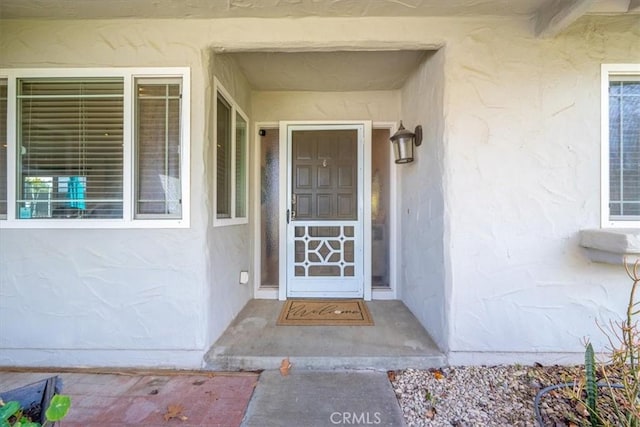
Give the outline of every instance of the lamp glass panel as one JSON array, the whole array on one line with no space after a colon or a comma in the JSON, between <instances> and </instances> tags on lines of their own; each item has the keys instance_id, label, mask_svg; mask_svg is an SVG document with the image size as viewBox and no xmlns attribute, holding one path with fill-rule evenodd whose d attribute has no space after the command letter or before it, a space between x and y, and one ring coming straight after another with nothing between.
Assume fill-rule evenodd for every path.
<instances>
[{"instance_id":1,"label":"lamp glass panel","mask_svg":"<svg viewBox=\"0 0 640 427\"><path fill-rule=\"evenodd\" d=\"M406 138L398 138L394 143L394 151L396 163L405 163L413 161L413 138Z\"/></svg>"}]
</instances>

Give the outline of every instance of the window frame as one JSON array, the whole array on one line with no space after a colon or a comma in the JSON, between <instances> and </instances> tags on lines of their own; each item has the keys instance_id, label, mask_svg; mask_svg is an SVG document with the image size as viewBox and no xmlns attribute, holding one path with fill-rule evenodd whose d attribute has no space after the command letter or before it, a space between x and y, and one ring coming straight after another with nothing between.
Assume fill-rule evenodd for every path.
<instances>
[{"instance_id":1,"label":"window frame","mask_svg":"<svg viewBox=\"0 0 640 427\"><path fill-rule=\"evenodd\" d=\"M118 67L116 68L48 68L34 69L28 68L0 69L0 78L7 79L7 212L6 218L0 218L0 228L38 228L43 229L66 228L190 228L190 67ZM18 118L17 85L19 80L29 78L80 78L122 78L124 83L123 128L123 218L112 219L92 218L68 218L20 219L17 210L16 200L17 170L17 152ZM182 216L178 219L174 217L160 218L136 218L135 209L135 164L136 142L135 129L136 112L134 107L136 102L135 85L141 79L161 79L165 78L182 79L182 93L180 119L181 124L180 135L180 151Z\"/></svg>"},{"instance_id":2,"label":"window frame","mask_svg":"<svg viewBox=\"0 0 640 427\"><path fill-rule=\"evenodd\" d=\"M609 87L611 76L631 76L640 78L640 64L624 63L626 64L602 64L601 67L601 192L601 228L640 228L640 220L612 220L609 213L610 191L610 183L609 179L610 175L609 164L610 149L609 132Z\"/></svg>"},{"instance_id":3,"label":"window frame","mask_svg":"<svg viewBox=\"0 0 640 427\"><path fill-rule=\"evenodd\" d=\"M3 178L5 187L4 190L4 198L5 212L8 210L8 183L7 179L8 171L6 170L8 165L8 146L7 148L8 134L7 124L6 120L4 124L5 128L4 140L0 142L3 146L0 149L5 151L4 155L5 159L5 176L1 178ZM8 106L9 102L8 93L8 79L4 77L0 74L0 86L5 88L4 93L5 91L4 97L0 97L0 103L5 102L5 113L8 117ZM7 214L5 213L0 213L0 222L7 218Z\"/></svg>"},{"instance_id":4,"label":"window frame","mask_svg":"<svg viewBox=\"0 0 640 427\"><path fill-rule=\"evenodd\" d=\"M137 90L140 85L151 86L166 86L174 84L178 84L180 93L177 98L181 101L178 107L180 112L182 109L182 96L183 88L181 79L177 77L167 78L150 78L134 76L134 93L135 99L133 104L139 107L134 113L134 123L136 126L133 133L134 137L134 166L133 173L134 183L133 190L134 204L141 203L140 187L139 185L141 180L139 167L139 163L141 155L139 127L140 123L140 111L139 103L141 99L138 95ZM156 214L142 213L138 212L139 206L134 206L134 219L139 220L172 219L180 219L182 216L183 206L180 202L180 214L174 214L169 213L161 214ZM180 159L181 153L178 151L180 176L182 182L182 159ZM166 101L172 97L166 94L163 100ZM181 126L184 118L179 113ZM165 147L168 151L166 136L165 134ZM180 145L184 144L182 138L180 138ZM164 202L166 207L167 202L165 193L165 198ZM182 188L181 190L180 200L182 200ZM166 152L164 156L169 156ZM141 98L145 100L150 98ZM168 158L165 157L165 163Z\"/></svg>"},{"instance_id":5,"label":"window frame","mask_svg":"<svg viewBox=\"0 0 640 427\"><path fill-rule=\"evenodd\" d=\"M238 105L234 99L215 76L214 79L213 104L213 136L214 140L213 151L213 163L214 167L213 178L213 227L248 224L249 220L249 138L250 121L247 115ZM229 160L230 174L230 183L229 187L230 197L229 203L230 207L230 216L227 218L218 218L217 207L218 194L217 187L217 162L218 158L217 147L218 128L217 121L218 110L217 105L218 96L221 96L231 108L230 156ZM236 199L237 191L236 184L236 149L237 115L240 115L244 120L246 124L246 134L244 139L245 149L244 151L245 155L244 164L245 176L244 182L245 188L244 194L245 212L245 216L241 217L236 217L236 210L237 206Z\"/></svg>"}]
</instances>

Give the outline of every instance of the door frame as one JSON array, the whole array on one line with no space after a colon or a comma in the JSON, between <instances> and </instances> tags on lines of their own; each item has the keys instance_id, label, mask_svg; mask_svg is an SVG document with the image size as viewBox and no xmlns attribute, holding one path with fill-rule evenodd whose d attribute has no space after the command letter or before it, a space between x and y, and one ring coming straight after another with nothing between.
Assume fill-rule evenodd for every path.
<instances>
[{"instance_id":1,"label":"door frame","mask_svg":"<svg viewBox=\"0 0 640 427\"><path fill-rule=\"evenodd\" d=\"M363 175L362 191L363 217L362 221L363 245L363 296L365 300L371 300L371 204L365 202L371 198L371 190L370 186L371 178L371 136L372 122L364 121L280 121L280 187L279 196L280 216L279 220L280 238L279 250L280 268L280 283L278 295L279 300L287 300L287 249L288 245L287 236L287 222L286 213L288 207L290 177L290 166L288 131L288 126L308 126L312 128L318 128L323 126L362 125L364 141L362 153Z\"/></svg>"},{"instance_id":2,"label":"door frame","mask_svg":"<svg viewBox=\"0 0 640 427\"><path fill-rule=\"evenodd\" d=\"M342 278L328 277L330 278L318 277L295 278L293 261L294 257L294 243L292 234L297 222L287 220L288 215L284 215L284 223L280 232L280 272L285 271L285 276L281 276L280 283L284 282L285 294L287 298L307 297L314 298L324 297L333 298L365 298L366 278L366 265L371 256L365 248L365 229L372 227L365 214L365 208L370 197L365 191L365 141L371 138L371 121L313 122L281 121L279 133L280 139L280 158L283 159L282 150L286 152L286 162L281 162L280 177L285 179L281 179L279 196L280 204L280 212L287 212L293 209L292 193L293 177L293 135L294 131L357 130L356 150L357 224L355 231L355 278L344 277L345 282L352 283L348 286L353 290L344 292L343 297L338 289ZM318 284L325 281L333 291L321 287L319 291L301 285L314 283Z\"/></svg>"},{"instance_id":3,"label":"door frame","mask_svg":"<svg viewBox=\"0 0 640 427\"><path fill-rule=\"evenodd\" d=\"M390 136L397 130L398 124L394 121L373 121L369 127L365 126L364 163L364 194L365 199L364 210L364 300L394 300L398 298L398 266L401 261L400 254L396 249L400 247L398 239L399 223L399 214L396 210L400 184L399 172L394 163L390 143L390 195L392 206L390 213L390 232L389 251L390 285L389 289L372 289L371 278L371 205L365 201L371 199L371 176L372 172L371 155L371 147L372 129L389 129ZM278 288L266 288L261 286L261 213L260 209L261 187L260 160L261 144L260 129L279 129L280 121L261 121L253 123L254 144L251 151L252 156L250 176L253 190L250 202L253 214L252 227L252 249L253 257L252 270L253 294L255 299L273 299L286 300L286 265L281 262L279 267L280 281ZM280 138L280 176L287 173L286 156L286 138L284 149ZM349 124L363 123L367 121L291 121L287 123L340 124L345 123ZM279 229L283 230L283 223L286 228L286 201L279 197L280 201ZM283 245L280 240L280 259L282 260ZM280 232L280 239L286 233ZM282 162L283 149L285 157Z\"/></svg>"}]
</instances>

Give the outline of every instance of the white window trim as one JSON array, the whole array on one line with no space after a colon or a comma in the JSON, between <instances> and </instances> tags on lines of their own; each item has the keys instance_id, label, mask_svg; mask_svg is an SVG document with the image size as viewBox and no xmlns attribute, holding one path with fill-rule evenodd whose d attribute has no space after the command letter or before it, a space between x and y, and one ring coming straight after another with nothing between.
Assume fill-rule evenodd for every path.
<instances>
[{"instance_id":1,"label":"white window trim","mask_svg":"<svg viewBox=\"0 0 640 427\"><path fill-rule=\"evenodd\" d=\"M248 189L249 179L249 133L250 123L248 117L216 77L214 77L213 118L213 136L214 140L213 159L214 170L213 177L214 206L213 211L213 226L215 227L248 224L249 208L249 193ZM217 215L217 115L217 97L219 93L231 107L231 157L230 161L231 165L231 183L230 206L231 214L230 218L218 218ZM245 217L236 218L236 175L235 171L236 167L236 114L239 114L245 121L247 125L246 145L245 154L245 172L247 175L245 178Z\"/></svg>"},{"instance_id":2,"label":"white window trim","mask_svg":"<svg viewBox=\"0 0 640 427\"><path fill-rule=\"evenodd\" d=\"M609 198L610 194L609 189L609 85L611 76L640 76L640 64L602 64L601 67L601 228L640 228L640 221L630 221L610 220L609 209Z\"/></svg>"},{"instance_id":3,"label":"white window trim","mask_svg":"<svg viewBox=\"0 0 640 427\"><path fill-rule=\"evenodd\" d=\"M190 67L164 67L160 68L136 67L123 67L121 68L52 68L30 69L0 69L0 78L6 78L8 99L7 112L7 202L8 206L6 219L0 219L0 228L50 229L59 228L190 228ZM37 219L21 220L16 217L16 174L17 120L16 83L19 78L66 78L69 77L85 78L98 77L119 77L124 79L124 105L123 142L124 146L123 161L123 219ZM133 177L134 173L133 156L134 91L135 79L144 78L164 78L182 78L181 129L181 167L182 219L135 219Z\"/></svg>"}]
</instances>

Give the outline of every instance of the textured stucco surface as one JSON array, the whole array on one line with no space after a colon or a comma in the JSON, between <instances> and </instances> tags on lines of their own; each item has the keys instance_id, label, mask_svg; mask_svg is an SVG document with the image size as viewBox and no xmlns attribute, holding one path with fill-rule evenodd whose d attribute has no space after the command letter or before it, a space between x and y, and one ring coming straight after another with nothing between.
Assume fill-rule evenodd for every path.
<instances>
[{"instance_id":1,"label":"textured stucco surface","mask_svg":"<svg viewBox=\"0 0 640 427\"><path fill-rule=\"evenodd\" d=\"M211 266L207 283L209 291L209 301L206 309L209 314L207 342L212 343L223 333L228 324L239 312L252 295L252 284L239 285L240 271L250 271L251 259L250 228L248 224L212 227L209 223L208 246L211 252L207 261ZM237 104L252 120L251 107L251 93L249 85L232 58L224 55L212 55L212 73L229 93ZM213 200L214 184L214 146L212 138L206 138L210 141L205 158L208 192L211 201ZM207 212L216 212L212 204L207 206ZM253 138L251 125L249 131L250 148ZM212 107L207 113L207 117L213 117ZM215 94L211 93L211 96L215 103ZM209 127L210 134L213 135L213 128ZM213 105L212 101L207 103L208 106ZM249 206L246 212L251 212Z\"/></svg>"},{"instance_id":2,"label":"textured stucco surface","mask_svg":"<svg viewBox=\"0 0 640 427\"><path fill-rule=\"evenodd\" d=\"M399 120L399 110L400 96L399 91L390 90L388 91L341 92L308 92L286 91L279 92L265 91L254 92L252 99L252 109L255 121L278 121L285 117L289 120L355 120L392 121Z\"/></svg>"},{"instance_id":3,"label":"textured stucco surface","mask_svg":"<svg viewBox=\"0 0 640 427\"><path fill-rule=\"evenodd\" d=\"M542 41L513 33L506 37L495 29L484 27L475 28L448 44L445 109L447 142L447 211L451 227L451 252L453 292L450 337L451 362L483 362L492 357L481 354L498 350L518 358L518 352L543 352L552 358L554 353L577 352L573 360L581 361L582 339L588 336L600 350L607 342L595 324L620 318L625 308L629 281L622 268L590 262L579 244L579 230L599 227L600 81L600 63L640 62L640 19L585 18L554 40Z\"/></svg>"},{"instance_id":4,"label":"textured stucco surface","mask_svg":"<svg viewBox=\"0 0 640 427\"><path fill-rule=\"evenodd\" d=\"M166 366L198 364L198 354L192 350L201 349L205 344L201 325L205 324L206 314L203 298L205 276L200 253L206 252L203 239L197 239L193 230L172 231L126 230L3 230L1 234L0 311L0 363L37 365L96 364L131 365L133 359L139 358L141 365L153 364ZM119 353L112 354L116 350L131 351L131 359ZM11 349L31 349L15 355ZM111 354L105 361L99 354Z\"/></svg>"},{"instance_id":5,"label":"textured stucco surface","mask_svg":"<svg viewBox=\"0 0 640 427\"><path fill-rule=\"evenodd\" d=\"M55 8L45 2L34 0L5 0L0 10L8 18L23 18L27 17L64 19L83 18L129 18L139 16L154 18L235 18L249 17L270 18L317 16L428 16L465 15L529 15L535 13L538 7L552 0L516 0L502 1L496 6L496 0L417 0L401 2L394 0L342 0L338 2L334 0L248 0L209 1L205 0L175 1L160 4L151 0L139 0L132 2L125 0L113 0L107 4L74 0L57 0Z\"/></svg>"},{"instance_id":6,"label":"textured stucco surface","mask_svg":"<svg viewBox=\"0 0 640 427\"><path fill-rule=\"evenodd\" d=\"M402 169L399 215L402 224L400 294L442 348L449 350L450 363L471 363L581 359L582 337L589 336L600 349L606 342L594 323L622 315L629 281L620 267L590 262L579 244L579 230L599 227L600 63L640 62L640 22L633 18L585 17L553 40L533 39L531 20L422 18L271 19L127 21L4 21L0 27L0 67L190 66L192 74L191 163L192 228L168 230L0 230L0 364L174 365L198 366L206 349L237 313L251 292L237 283L239 271L250 266L248 226L212 228L210 112L212 75L234 70L218 64L210 52L270 49L443 49L424 64L398 93L320 94L249 93L245 82L224 82L255 120L285 120L346 115L345 119L404 120L407 125L423 124L426 136L415 163ZM268 106L275 101L290 117L277 117ZM291 97L310 98L302 104L286 104ZM341 108L330 113L322 112L325 105Z\"/></svg>"},{"instance_id":7,"label":"textured stucco surface","mask_svg":"<svg viewBox=\"0 0 640 427\"><path fill-rule=\"evenodd\" d=\"M448 240L445 213L445 184L444 164L445 142L443 138L444 124L443 110L444 94L444 70L446 49L441 49L428 57L405 85L402 91L402 104L401 109L405 127L412 130L418 125L423 126L423 144L415 148L415 162L401 167L400 200L398 216L400 224L400 295L410 309L427 329L441 349L446 350L448 346L448 330L446 324L450 301L447 295L450 286L447 275L449 261L445 253Z\"/></svg>"},{"instance_id":8,"label":"textured stucco surface","mask_svg":"<svg viewBox=\"0 0 640 427\"><path fill-rule=\"evenodd\" d=\"M513 16L518 17L543 15L547 19L562 19L574 8L579 8L582 13L624 13L628 11L638 12L640 6L633 0L580 0L583 2L565 0L561 2L550 0L415 0L408 1L388 0L295 0L232 0L211 2L207 0L177 0L167 3L159 3L155 0L139 0L132 2L125 0L112 0L106 3L77 0L4 0L0 5L0 14L7 19L107 19L143 17L150 18L208 19L219 18L275 18L317 16L328 17L351 17L454 16Z\"/></svg>"}]
</instances>

